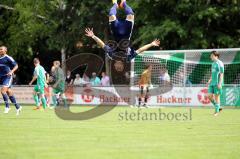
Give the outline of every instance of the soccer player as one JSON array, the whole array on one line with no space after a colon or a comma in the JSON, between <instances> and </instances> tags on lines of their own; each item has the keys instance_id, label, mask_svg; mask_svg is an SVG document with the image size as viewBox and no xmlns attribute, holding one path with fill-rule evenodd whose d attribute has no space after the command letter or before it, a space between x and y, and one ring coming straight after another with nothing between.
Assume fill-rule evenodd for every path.
<instances>
[{"instance_id":1,"label":"soccer player","mask_svg":"<svg viewBox=\"0 0 240 159\"><path fill-rule=\"evenodd\" d=\"M94 35L93 28L92 29L88 28L86 28L85 32L87 37L91 37L94 41L95 40L98 45L105 51L106 55L112 59L112 58L114 55L115 54L114 49L113 49L109 46L104 43L101 39ZM135 50L132 48L128 47L127 54L127 58L129 61L134 58L139 54L147 50L152 47L158 47L160 44L160 40L157 39L153 41L153 42L142 47L137 50Z\"/></svg>"},{"instance_id":2,"label":"soccer player","mask_svg":"<svg viewBox=\"0 0 240 159\"><path fill-rule=\"evenodd\" d=\"M11 56L7 55L7 47L3 46L1 46L0 49L0 85L2 85L1 92L3 98L5 103L5 109L4 113L7 114L10 110L8 99L9 98L11 102L15 105L17 112L16 116L17 114L18 116L22 108L16 101L15 97L11 89L12 81L13 77L13 73L18 69L18 65L15 61Z\"/></svg>"},{"instance_id":3,"label":"soccer player","mask_svg":"<svg viewBox=\"0 0 240 159\"><path fill-rule=\"evenodd\" d=\"M52 70L52 75L56 76L55 77L56 82L54 83L52 87L53 87L52 97L53 103L53 107L51 108L55 108L56 107L58 102L57 101L57 97L60 95L61 96L64 103L64 107L67 108L67 101L64 91L65 93L65 78L64 73L61 67L60 66L60 61L54 61L53 64L52 68L51 72Z\"/></svg>"},{"instance_id":4,"label":"soccer player","mask_svg":"<svg viewBox=\"0 0 240 159\"><path fill-rule=\"evenodd\" d=\"M45 96L45 92L44 88L48 86L46 80L46 72L44 68L40 65L40 62L38 58L34 58L33 62L35 66L34 73L34 75L30 83L29 82L30 87L33 83L33 82L37 80L37 83L34 88L34 92L33 94L34 100L36 104L36 108L33 110L36 110L41 109L40 104L40 100L42 101L42 105L45 110L47 106L47 104ZM39 97L38 95L39 93Z\"/></svg>"},{"instance_id":5,"label":"soccer player","mask_svg":"<svg viewBox=\"0 0 240 159\"><path fill-rule=\"evenodd\" d=\"M118 42L119 42L124 39L126 40L130 40L132 33L132 32L134 25L134 13L131 7L127 5L127 4L126 0L122 0L120 6L118 5L117 0L112 0L113 4L112 8L110 9L109 16L109 23L111 32L114 37L114 39ZM126 19L122 20L118 19L117 16L117 10L119 7L124 9L126 14Z\"/></svg>"},{"instance_id":6,"label":"soccer player","mask_svg":"<svg viewBox=\"0 0 240 159\"><path fill-rule=\"evenodd\" d=\"M144 98L144 101L143 106L146 107L147 107L147 102L149 95L149 87L151 84L151 77L152 65L147 65L146 68L141 75L141 77L139 81L140 95L138 101L139 102L138 105L140 107L142 102L142 98Z\"/></svg>"},{"instance_id":7,"label":"soccer player","mask_svg":"<svg viewBox=\"0 0 240 159\"><path fill-rule=\"evenodd\" d=\"M215 111L214 116L217 116L222 109L220 106L220 96L222 93L222 88L224 84L224 64L219 59L220 54L218 52L214 51L211 54L211 59L213 62L211 70L211 77L208 82L207 84L208 88L209 98L211 102L214 106L215 107Z\"/></svg>"}]
</instances>

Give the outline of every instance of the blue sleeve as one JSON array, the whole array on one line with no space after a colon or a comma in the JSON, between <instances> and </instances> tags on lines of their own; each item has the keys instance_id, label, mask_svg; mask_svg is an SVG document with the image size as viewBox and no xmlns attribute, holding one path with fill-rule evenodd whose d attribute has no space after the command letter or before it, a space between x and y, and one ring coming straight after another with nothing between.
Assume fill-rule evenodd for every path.
<instances>
[{"instance_id":1,"label":"blue sleeve","mask_svg":"<svg viewBox=\"0 0 240 159\"><path fill-rule=\"evenodd\" d=\"M136 57L138 55L136 51L132 48L129 50L128 57L129 62L130 61Z\"/></svg>"},{"instance_id":2,"label":"blue sleeve","mask_svg":"<svg viewBox=\"0 0 240 159\"><path fill-rule=\"evenodd\" d=\"M17 64L15 60L11 57L9 55L8 59L8 63L10 68L13 69Z\"/></svg>"},{"instance_id":3,"label":"blue sleeve","mask_svg":"<svg viewBox=\"0 0 240 159\"><path fill-rule=\"evenodd\" d=\"M113 55L113 51L111 47L107 45L105 45L103 49L104 49L106 55L107 54L111 59Z\"/></svg>"}]
</instances>

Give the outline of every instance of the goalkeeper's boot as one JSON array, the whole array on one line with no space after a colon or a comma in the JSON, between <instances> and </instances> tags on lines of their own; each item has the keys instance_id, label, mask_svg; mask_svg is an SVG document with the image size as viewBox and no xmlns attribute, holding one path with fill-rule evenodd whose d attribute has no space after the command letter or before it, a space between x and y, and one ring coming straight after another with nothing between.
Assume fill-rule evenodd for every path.
<instances>
[{"instance_id":1,"label":"goalkeeper's boot","mask_svg":"<svg viewBox=\"0 0 240 159\"><path fill-rule=\"evenodd\" d=\"M149 108L145 102L142 106L146 108Z\"/></svg>"}]
</instances>

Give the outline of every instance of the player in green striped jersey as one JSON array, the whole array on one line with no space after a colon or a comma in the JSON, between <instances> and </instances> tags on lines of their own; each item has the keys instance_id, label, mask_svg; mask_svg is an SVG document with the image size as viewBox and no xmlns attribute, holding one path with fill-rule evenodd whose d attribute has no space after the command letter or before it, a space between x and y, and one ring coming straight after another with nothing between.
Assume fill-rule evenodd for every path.
<instances>
[{"instance_id":1,"label":"player in green striped jersey","mask_svg":"<svg viewBox=\"0 0 240 159\"><path fill-rule=\"evenodd\" d=\"M214 115L217 116L222 109L220 106L220 96L222 93L222 88L224 84L224 66L223 62L219 60L219 56L220 56L218 52L214 51L211 54L211 59L213 62L211 69L211 76L210 81L209 79L207 86L208 84L208 89L209 97L210 101L211 101L215 108L215 112Z\"/></svg>"},{"instance_id":2,"label":"player in green striped jersey","mask_svg":"<svg viewBox=\"0 0 240 159\"><path fill-rule=\"evenodd\" d=\"M67 108L67 100L65 94L65 78L64 73L61 67L60 66L60 61L55 61L53 62L52 71L51 69L52 74L55 78L55 82L52 87L53 87L52 96L53 103L53 107L51 108L55 108L57 105L57 97L59 94L62 98L64 105L65 108Z\"/></svg>"},{"instance_id":3,"label":"player in green striped jersey","mask_svg":"<svg viewBox=\"0 0 240 159\"><path fill-rule=\"evenodd\" d=\"M45 76L46 72L45 70L40 64L40 62L38 58L34 58L34 60L33 61L35 66L33 79L31 81L29 84L30 85L32 85L34 81L38 80L37 81L37 83L34 88L34 98L36 105L37 106L35 110L40 109L40 100L41 98L42 104L44 109L46 109L47 103L46 101L44 88L47 87L46 78L46 74ZM38 94L40 94L40 99L39 98Z\"/></svg>"}]
</instances>

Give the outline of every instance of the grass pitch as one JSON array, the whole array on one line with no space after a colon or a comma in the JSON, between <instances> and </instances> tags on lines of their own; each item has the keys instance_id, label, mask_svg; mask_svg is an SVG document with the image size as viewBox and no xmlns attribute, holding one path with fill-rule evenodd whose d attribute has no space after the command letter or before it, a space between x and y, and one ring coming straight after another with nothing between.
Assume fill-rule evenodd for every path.
<instances>
[{"instance_id":1,"label":"grass pitch","mask_svg":"<svg viewBox=\"0 0 240 159\"><path fill-rule=\"evenodd\" d=\"M126 107L119 107L104 115L87 121L65 121L58 118L52 109L44 112L38 111L33 111L31 106L25 106L21 115L17 118L13 106L10 114L3 114L3 105L0 110L0 159L73 159L77 158L92 159L96 158L101 159L160 159L160 158L169 159L238 159L240 155L240 109L225 109L217 118L212 115L214 109L208 109L196 108L192 109L192 119L178 121L141 119L142 120L132 120L120 117L126 113L137 113L138 109ZM189 112L189 108L166 108L161 111L166 112L180 113ZM74 112L82 111L92 109L89 107L79 107L73 107ZM149 113L158 112L158 109L141 109L141 113Z\"/></svg>"}]
</instances>

